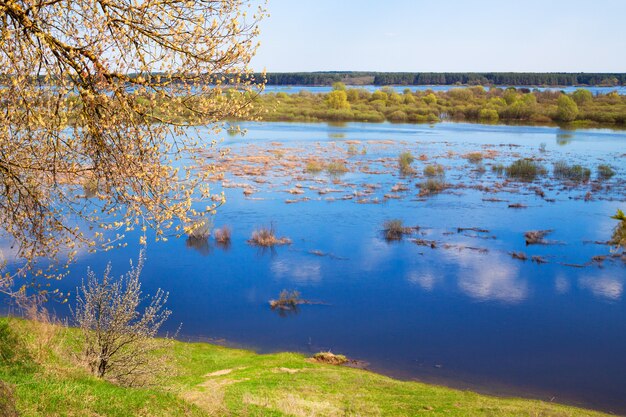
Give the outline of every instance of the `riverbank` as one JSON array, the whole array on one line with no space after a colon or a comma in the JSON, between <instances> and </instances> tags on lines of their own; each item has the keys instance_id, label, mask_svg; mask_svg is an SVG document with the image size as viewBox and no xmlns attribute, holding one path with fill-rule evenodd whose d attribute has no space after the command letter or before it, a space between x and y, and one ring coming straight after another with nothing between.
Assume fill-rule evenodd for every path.
<instances>
[{"instance_id":1,"label":"riverbank","mask_svg":"<svg viewBox=\"0 0 626 417\"><path fill-rule=\"evenodd\" d=\"M4 384L4 402L14 403L20 415L34 416L79 415L122 416L136 415L159 416L253 415L258 416L329 416L348 415L389 416L428 415L600 416L605 414L546 402L511 398L498 398L414 382L403 382L359 369L317 363L300 354L282 353L265 355L203 343L173 342L167 353L171 358L172 371L155 386L148 388L131 388L118 386L90 375L80 361L81 344L80 333L75 329L54 325L11 318L0 318L0 379Z\"/></svg>"},{"instance_id":2,"label":"riverbank","mask_svg":"<svg viewBox=\"0 0 626 417\"><path fill-rule=\"evenodd\" d=\"M486 89L482 87L454 88L448 91L414 90L407 88L400 93L387 86L373 92L360 88L348 88L339 83L332 91L325 93L312 93L305 90L288 94L284 92L270 93L257 96L254 103L255 113L264 121L295 121L306 122L329 121L353 122L436 123L442 121L463 121L496 124L557 125L569 128L594 127L622 128L626 126L626 98L616 92L594 95L589 90L579 89L569 95L558 91L532 91L528 88L496 88Z\"/></svg>"}]
</instances>

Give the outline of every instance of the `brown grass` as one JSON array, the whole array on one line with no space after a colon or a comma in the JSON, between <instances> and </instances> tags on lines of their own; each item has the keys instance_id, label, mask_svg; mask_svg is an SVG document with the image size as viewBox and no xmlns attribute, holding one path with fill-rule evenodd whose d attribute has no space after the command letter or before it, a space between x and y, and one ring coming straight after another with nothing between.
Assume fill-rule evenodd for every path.
<instances>
[{"instance_id":1,"label":"brown grass","mask_svg":"<svg viewBox=\"0 0 626 417\"><path fill-rule=\"evenodd\" d=\"M330 352L319 352L314 355L313 358L316 362L324 363L334 365L341 365L348 362L348 359L343 355L337 355Z\"/></svg>"},{"instance_id":2,"label":"brown grass","mask_svg":"<svg viewBox=\"0 0 626 417\"><path fill-rule=\"evenodd\" d=\"M291 244L291 240L286 237L277 238L273 225L269 227L262 227L254 231L253 232L251 237L248 241L248 243L255 246L268 247Z\"/></svg>"}]
</instances>

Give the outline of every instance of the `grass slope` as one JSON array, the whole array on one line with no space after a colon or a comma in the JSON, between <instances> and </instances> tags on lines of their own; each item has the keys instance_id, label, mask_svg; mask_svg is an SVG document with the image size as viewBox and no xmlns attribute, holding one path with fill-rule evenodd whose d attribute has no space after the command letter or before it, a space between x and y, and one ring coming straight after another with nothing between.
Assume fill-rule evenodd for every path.
<instances>
[{"instance_id":1,"label":"grass slope","mask_svg":"<svg viewBox=\"0 0 626 417\"><path fill-rule=\"evenodd\" d=\"M81 340L79 332L75 329L16 319L0 318L0 380L14 392L7 402L13 402L21 416L328 416L405 416L428 415L468 416L599 416L603 414L545 402L510 398L497 398L414 382L404 382L366 371L314 363L301 354L287 353L265 355L201 343L174 342L167 352L174 360L177 371L169 375L155 388L124 388L91 376L80 363ZM0 401L0 415L12 415L10 409Z\"/></svg>"}]
</instances>

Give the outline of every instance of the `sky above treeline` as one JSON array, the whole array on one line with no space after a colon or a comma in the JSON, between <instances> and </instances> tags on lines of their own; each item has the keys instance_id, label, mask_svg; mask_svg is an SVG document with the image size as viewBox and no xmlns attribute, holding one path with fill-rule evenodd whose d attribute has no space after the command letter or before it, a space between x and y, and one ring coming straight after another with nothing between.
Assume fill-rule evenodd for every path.
<instances>
[{"instance_id":1,"label":"sky above treeline","mask_svg":"<svg viewBox=\"0 0 626 417\"><path fill-rule=\"evenodd\" d=\"M390 0L382 1L360 0L269 0L267 6L270 16L261 23L260 48L252 63L255 70L266 70L271 72L347 70L364 71L383 71L484 72L488 71L543 72L626 72L626 0Z\"/></svg>"}]
</instances>

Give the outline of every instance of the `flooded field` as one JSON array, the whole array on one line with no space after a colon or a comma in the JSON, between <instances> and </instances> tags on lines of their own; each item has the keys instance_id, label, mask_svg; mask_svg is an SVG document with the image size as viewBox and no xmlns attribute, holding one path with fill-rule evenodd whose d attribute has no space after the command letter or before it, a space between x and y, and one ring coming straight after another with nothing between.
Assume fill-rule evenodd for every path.
<instances>
[{"instance_id":1,"label":"flooded field","mask_svg":"<svg viewBox=\"0 0 626 417\"><path fill-rule=\"evenodd\" d=\"M609 217L626 207L626 133L603 130L564 131L557 128L477 125L444 123L436 125L242 123L248 134L229 136L218 147L229 150L224 157L207 152L206 167L216 166L214 192L224 191L228 200L212 220L214 228L227 226L233 231L229 244L179 239L149 244L143 278L145 293L153 293L159 287L170 292L169 305L174 314L167 324L172 331L182 323L180 338L216 341L263 351L290 350L315 353L326 349L365 362L367 367L390 375L507 395L523 395L626 413L626 258L607 244L617 222ZM100 272L109 260L119 274L138 253L137 236L129 235L129 247L101 254L82 256L69 277L58 284L65 289L74 289L88 265ZM277 236L288 238L291 243L264 249L247 243L254 231L262 227L273 228ZM308 302L287 310L270 308L269 302L283 290L296 291ZM532 157L536 171L517 176L511 164ZM403 152L409 161L402 173L398 161ZM54 305L59 315L68 314L63 305Z\"/></svg>"}]
</instances>

